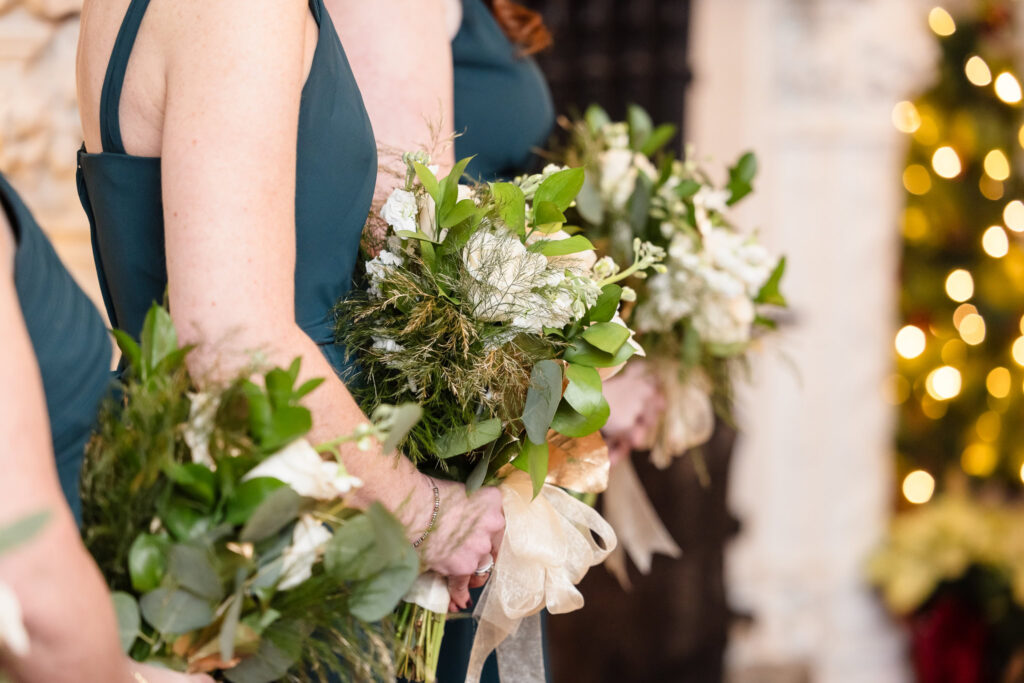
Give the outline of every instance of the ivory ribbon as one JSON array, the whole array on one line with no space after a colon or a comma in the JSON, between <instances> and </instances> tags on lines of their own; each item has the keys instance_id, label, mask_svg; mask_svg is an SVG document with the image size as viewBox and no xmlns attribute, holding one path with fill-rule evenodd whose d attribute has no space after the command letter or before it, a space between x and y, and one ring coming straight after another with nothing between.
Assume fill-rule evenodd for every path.
<instances>
[{"instance_id":1,"label":"ivory ribbon","mask_svg":"<svg viewBox=\"0 0 1024 683\"><path fill-rule=\"evenodd\" d=\"M601 563L617 545L614 529L594 510L555 486L545 485L535 499L529 474L517 470L509 475L500 486L506 523L504 538L491 578L473 615L479 622L465 682L478 683L484 663L491 652L497 650L499 669L503 683L543 683L544 672L538 613L545 607L553 614L567 613L583 607L584 598L576 588L590 567Z\"/></svg>"},{"instance_id":2,"label":"ivory ribbon","mask_svg":"<svg viewBox=\"0 0 1024 683\"><path fill-rule=\"evenodd\" d=\"M641 483L630 458L627 457L611 467L608 487L604 494L603 511L610 525L614 528L621 543L608 558L606 566L623 588L628 590L631 586L626 568L625 555L629 556L640 572L645 575L650 572L653 554L660 553L676 559L683 553L660 519Z\"/></svg>"}]
</instances>

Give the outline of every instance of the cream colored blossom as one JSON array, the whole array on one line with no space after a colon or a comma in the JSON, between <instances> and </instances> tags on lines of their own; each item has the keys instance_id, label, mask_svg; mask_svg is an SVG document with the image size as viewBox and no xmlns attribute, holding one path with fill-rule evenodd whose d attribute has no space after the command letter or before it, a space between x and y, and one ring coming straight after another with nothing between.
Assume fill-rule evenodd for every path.
<instances>
[{"instance_id":1,"label":"cream colored blossom","mask_svg":"<svg viewBox=\"0 0 1024 683\"><path fill-rule=\"evenodd\" d=\"M300 496L322 500L333 500L345 495L362 484L361 480L348 474L344 466L335 461L326 461L304 438L293 442L280 451L266 459L246 474L243 480L249 480L262 477L276 478L290 487Z\"/></svg>"},{"instance_id":2,"label":"cream colored blossom","mask_svg":"<svg viewBox=\"0 0 1024 683\"><path fill-rule=\"evenodd\" d=\"M291 543L284 551L282 556L283 562L282 574L277 587L283 591L299 586L312 576L312 569L322 551L324 546L332 537L331 532L320 522L312 516L307 514L300 517L294 528Z\"/></svg>"}]
</instances>

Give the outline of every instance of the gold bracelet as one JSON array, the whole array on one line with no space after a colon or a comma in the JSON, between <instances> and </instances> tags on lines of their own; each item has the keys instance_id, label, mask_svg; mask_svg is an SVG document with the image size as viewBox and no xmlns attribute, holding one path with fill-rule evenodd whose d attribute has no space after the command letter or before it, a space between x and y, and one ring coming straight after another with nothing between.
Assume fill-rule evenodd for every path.
<instances>
[{"instance_id":1,"label":"gold bracelet","mask_svg":"<svg viewBox=\"0 0 1024 683\"><path fill-rule=\"evenodd\" d=\"M426 529L420 538L413 543L413 548L419 548L427 538L433 530L438 516L440 505L440 498L439 489L433 479L428 478L432 486L434 497L434 503L431 518Z\"/></svg>"}]
</instances>

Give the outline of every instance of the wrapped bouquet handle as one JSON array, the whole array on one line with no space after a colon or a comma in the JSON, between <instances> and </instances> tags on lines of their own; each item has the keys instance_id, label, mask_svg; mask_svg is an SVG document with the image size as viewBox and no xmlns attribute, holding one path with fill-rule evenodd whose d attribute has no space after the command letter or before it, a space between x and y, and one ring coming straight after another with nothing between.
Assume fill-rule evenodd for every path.
<instances>
[{"instance_id":1,"label":"wrapped bouquet handle","mask_svg":"<svg viewBox=\"0 0 1024 683\"><path fill-rule=\"evenodd\" d=\"M467 674L467 683L478 683L484 663L491 652L497 650L499 671L503 683L532 683L545 681L541 643L539 613L545 607L553 614L567 613L583 607L584 599L576 587L590 568L604 561L618 543L613 529L595 510L555 486L545 485L535 499L530 478L525 472L515 471L500 484L507 524L502 545L490 579L474 613L479 623Z\"/></svg>"}]
</instances>

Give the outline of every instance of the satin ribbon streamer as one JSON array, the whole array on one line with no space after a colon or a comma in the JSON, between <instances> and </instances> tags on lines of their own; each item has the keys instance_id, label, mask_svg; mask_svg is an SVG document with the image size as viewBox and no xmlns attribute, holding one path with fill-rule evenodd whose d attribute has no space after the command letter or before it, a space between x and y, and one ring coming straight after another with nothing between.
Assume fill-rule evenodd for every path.
<instances>
[{"instance_id":1,"label":"satin ribbon streamer","mask_svg":"<svg viewBox=\"0 0 1024 683\"><path fill-rule=\"evenodd\" d=\"M470 660L466 683L478 683L484 663L491 652L496 650L502 683L541 683L545 680L540 632L539 612L545 607L553 614L567 613L583 607L584 597L575 587L591 567L603 562L618 543L613 528L594 510L555 486L545 485L534 500L530 475L518 470L507 477L500 486L506 523L504 538L492 575L474 613L479 622Z\"/></svg>"}]
</instances>

